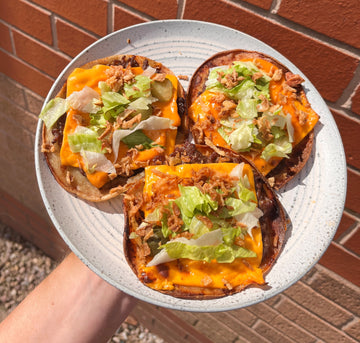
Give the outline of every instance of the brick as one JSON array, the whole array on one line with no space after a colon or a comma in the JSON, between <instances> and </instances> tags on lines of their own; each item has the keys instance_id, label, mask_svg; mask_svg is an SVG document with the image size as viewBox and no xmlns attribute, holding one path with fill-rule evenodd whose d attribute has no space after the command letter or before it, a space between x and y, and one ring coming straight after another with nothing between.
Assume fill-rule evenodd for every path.
<instances>
[{"instance_id":1,"label":"brick","mask_svg":"<svg viewBox=\"0 0 360 343\"><path fill-rule=\"evenodd\" d=\"M10 30L8 26L2 23L0 23L0 35L1 39L0 43L0 47L10 52L14 52L12 50L12 45L11 41Z\"/></svg>"},{"instance_id":2,"label":"brick","mask_svg":"<svg viewBox=\"0 0 360 343\"><path fill-rule=\"evenodd\" d=\"M337 241L338 241L343 234L351 227L357 222L345 212L344 212L340 222L337 230L334 236L334 240Z\"/></svg>"},{"instance_id":3,"label":"brick","mask_svg":"<svg viewBox=\"0 0 360 343\"><path fill-rule=\"evenodd\" d=\"M190 343L211 343L206 337L182 320L178 318L174 312L166 309L143 302L138 302L138 303L132 314L140 323L167 341L177 343L177 342Z\"/></svg>"},{"instance_id":4,"label":"brick","mask_svg":"<svg viewBox=\"0 0 360 343\"><path fill-rule=\"evenodd\" d=\"M347 189L347 193L345 207L346 207L358 213L360 213L360 173L351 169L348 168L348 172L347 175L348 177L347 182L348 184Z\"/></svg>"},{"instance_id":5,"label":"brick","mask_svg":"<svg viewBox=\"0 0 360 343\"><path fill-rule=\"evenodd\" d=\"M178 5L178 0L153 0L155 1L139 0L135 1L131 0L121 0L121 2L137 10L153 17L157 19L176 19L177 15Z\"/></svg>"},{"instance_id":6,"label":"brick","mask_svg":"<svg viewBox=\"0 0 360 343\"><path fill-rule=\"evenodd\" d=\"M263 337L267 339L271 342L276 342L289 343L293 342L292 340L288 338L284 335L279 332L266 323L260 320L256 324L253 328L254 328L257 333L258 333Z\"/></svg>"},{"instance_id":7,"label":"brick","mask_svg":"<svg viewBox=\"0 0 360 343\"><path fill-rule=\"evenodd\" d=\"M187 343L193 340L197 343L210 343L208 339L201 333L197 331L185 321L179 320L179 318L174 312L164 308L160 308L160 312L164 314L170 320L180 327L187 333L184 337L185 338Z\"/></svg>"},{"instance_id":8,"label":"brick","mask_svg":"<svg viewBox=\"0 0 360 343\"><path fill-rule=\"evenodd\" d=\"M358 0L339 1L317 0L316 2L311 0L303 0L295 2L291 0L282 0L277 14L304 26L358 48L360 48L360 38L358 34L360 31L360 23L359 19L360 15L360 8Z\"/></svg>"},{"instance_id":9,"label":"brick","mask_svg":"<svg viewBox=\"0 0 360 343\"><path fill-rule=\"evenodd\" d=\"M252 326L254 322L255 322L257 317L251 313L248 309L244 308L241 308L241 309L229 311L228 314L233 317L245 324L249 326Z\"/></svg>"},{"instance_id":10,"label":"brick","mask_svg":"<svg viewBox=\"0 0 360 343\"><path fill-rule=\"evenodd\" d=\"M266 321L269 321L274 318L279 314L271 308L271 307L264 303L260 303L262 302L259 303L248 307L248 310L256 316Z\"/></svg>"},{"instance_id":11,"label":"brick","mask_svg":"<svg viewBox=\"0 0 360 343\"><path fill-rule=\"evenodd\" d=\"M353 252L358 255L360 255L360 226L358 226L354 231L351 236L349 236L345 243L343 243L345 247Z\"/></svg>"},{"instance_id":12,"label":"brick","mask_svg":"<svg viewBox=\"0 0 360 343\"><path fill-rule=\"evenodd\" d=\"M0 74L0 93L2 97L6 98L10 101L15 103L19 106L23 107L24 109L26 106L25 97L23 87L22 87L18 84L9 78L4 74Z\"/></svg>"},{"instance_id":13,"label":"brick","mask_svg":"<svg viewBox=\"0 0 360 343\"><path fill-rule=\"evenodd\" d=\"M353 96L352 97L351 101L352 103L351 107L352 111L359 115L360 115L360 84L356 89Z\"/></svg>"},{"instance_id":14,"label":"brick","mask_svg":"<svg viewBox=\"0 0 360 343\"><path fill-rule=\"evenodd\" d=\"M279 295L277 295L272 297L267 300L266 300L262 303L269 305L270 307L274 307L274 305L280 301L282 296L281 294Z\"/></svg>"},{"instance_id":15,"label":"brick","mask_svg":"<svg viewBox=\"0 0 360 343\"><path fill-rule=\"evenodd\" d=\"M13 25L31 35L50 45L53 43L51 25L51 19L50 17L51 13L29 2L20 0L13 0L9 1L0 1L0 18L12 25Z\"/></svg>"},{"instance_id":16,"label":"brick","mask_svg":"<svg viewBox=\"0 0 360 343\"><path fill-rule=\"evenodd\" d=\"M55 19L56 26L58 42L58 48L65 53L73 57L75 57L79 53L86 48L98 39L95 36L91 35L84 31L79 29L73 25L58 18Z\"/></svg>"},{"instance_id":17,"label":"brick","mask_svg":"<svg viewBox=\"0 0 360 343\"><path fill-rule=\"evenodd\" d=\"M308 284L313 289L327 298L333 301L342 307L355 315L359 317L360 315L360 293L359 288L348 282L344 279L340 277L336 274L325 268L319 265L317 265L313 268L316 272L308 278L305 276L302 280Z\"/></svg>"},{"instance_id":18,"label":"brick","mask_svg":"<svg viewBox=\"0 0 360 343\"><path fill-rule=\"evenodd\" d=\"M32 65L51 76L55 78L59 75L64 68L70 61L70 59L43 45L23 34L15 31L14 34L14 39L17 56Z\"/></svg>"},{"instance_id":19,"label":"brick","mask_svg":"<svg viewBox=\"0 0 360 343\"><path fill-rule=\"evenodd\" d=\"M348 164L360 169L360 145L356 144L360 130L360 120L356 120L355 118L351 118L345 114L344 114L337 110L331 109L333 115L339 130L343 143Z\"/></svg>"},{"instance_id":20,"label":"brick","mask_svg":"<svg viewBox=\"0 0 360 343\"><path fill-rule=\"evenodd\" d=\"M22 110L6 102L6 100L0 99L0 110L2 112L0 116L1 120L1 134L5 134L11 141L11 145L9 142L9 149L3 152L3 156L6 156L10 161L14 161L15 157L13 156L13 152L16 147L23 151L27 150L32 151L34 147L34 133L29 131L24 125L28 123L30 127L34 127L36 123L36 119L34 119L31 115L27 116L24 110ZM18 122L14 117L20 118L24 118L24 123ZM4 110L8 111L12 110L12 112L10 115L3 111ZM11 114L15 114L12 118ZM33 161L31 161L32 165L33 168ZM21 160L18 161L20 164ZM22 125L20 127L19 123ZM19 156L17 154L16 158ZM23 164L25 161L23 159Z\"/></svg>"},{"instance_id":21,"label":"brick","mask_svg":"<svg viewBox=\"0 0 360 343\"><path fill-rule=\"evenodd\" d=\"M273 0L244 0L244 1L257 6L267 10L269 10L271 7Z\"/></svg>"},{"instance_id":22,"label":"brick","mask_svg":"<svg viewBox=\"0 0 360 343\"><path fill-rule=\"evenodd\" d=\"M313 290L308 286L303 284L302 282L299 282L285 291L286 295L303 307L335 326L340 328L344 325L349 321L353 319L353 315L348 312L344 310L339 306L326 298L320 295Z\"/></svg>"},{"instance_id":23,"label":"brick","mask_svg":"<svg viewBox=\"0 0 360 343\"><path fill-rule=\"evenodd\" d=\"M343 330L345 332L349 335L355 339L359 342L360 340L360 319L358 318L357 318L346 326Z\"/></svg>"},{"instance_id":24,"label":"brick","mask_svg":"<svg viewBox=\"0 0 360 343\"><path fill-rule=\"evenodd\" d=\"M226 1L208 0L206 7L201 0L194 0L186 3L184 14L184 19L193 19L212 22L233 28L248 34L266 43L276 49L294 63L312 82L324 98L334 102L341 96L344 90L352 79L355 71L359 63L359 59L353 56L303 34L279 24L262 16L249 11L236 5ZM342 75L342 77L333 83L333 75ZM245 47L234 44L234 48L247 48Z\"/></svg>"},{"instance_id":25,"label":"brick","mask_svg":"<svg viewBox=\"0 0 360 343\"><path fill-rule=\"evenodd\" d=\"M360 259L354 256L340 246L332 242L329 247L324 254L320 260L319 263L325 267L333 271L339 275L343 277L354 284L360 287Z\"/></svg>"},{"instance_id":26,"label":"brick","mask_svg":"<svg viewBox=\"0 0 360 343\"><path fill-rule=\"evenodd\" d=\"M282 300L276 307L284 316L315 336L327 342L347 342L356 343L346 335L339 330L336 329L309 312L304 310L293 302L287 299Z\"/></svg>"},{"instance_id":27,"label":"brick","mask_svg":"<svg viewBox=\"0 0 360 343\"><path fill-rule=\"evenodd\" d=\"M58 234L55 228L41 217L27 208L20 202L0 188L0 221L12 228L25 238L37 246L49 256L56 260L63 258L68 249L63 241Z\"/></svg>"},{"instance_id":28,"label":"brick","mask_svg":"<svg viewBox=\"0 0 360 343\"><path fill-rule=\"evenodd\" d=\"M35 133L36 129L37 123L38 118L23 109L5 98L0 98L0 115L2 124L1 127L2 130L6 130L8 134L14 137L18 137L19 129L25 128L29 132ZM8 122L4 122L5 119Z\"/></svg>"},{"instance_id":29,"label":"brick","mask_svg":"<svg viewBox=\"0 0 360 343\"><path fill-rule=\"evenodd\" d=\"M295 342L302 343L314 343L316 340L316 338L305 330L304 330L294 323L283 316L282 315L278 315L269 322L271 326L285 334Z\"/></svg>"},{"instance_id":30,"label":"brick","mask_svg":"<svg viewBox=\"0 0 360 343\"><path fill-rule=\"evenodd\" d=\"M113 8L114 15L113 20L114 31L119 30L126 27L145 22L147 21L139 16L122 8L118 6L114 5Z\"/></svg>"},{"instance_id":31,"label":"brick","mask_svg":"<svg viewBox=\"0 0 360 343\"><path fill-rule=\"evenodd\" d=\"M35 0L33 1L51 11L56 13L69 20L99 35L103 36L107 34L107 1L103 0L79 0L75 1L71 0L64 0L60 1L54 0Z\"/></svg>"},{"instance_id":32,"label":"brick","mask_svg":"<svg viewBox=\"0 0 360 343\"><path fill-rule=\"evenodd\" d=\"M214 319L210 314L204 313L199 314L200 320L196 323L195 328L199 331L203 333L210 340L215 343L232 342L237 338L238 334L233 331L227 327L223 325L223 323Z\"/></svg>"},{"instance_id":33,"label":"brick","mask_svg":"<svg viewBox=\"0 0 360 343\"><path fill-rule=\"evenodd\" d=\"M39 96L31 91L27 89L25 89L25 94L27 106L27 108L30 112L36 116L37 116L40 114L43 104L45 100L44 98Z\"/></svg>"},{"instance_id":34,"label":"brick","mask_svg":"<svg viewBox=\"0 0 360 343\"><path fill-rule=\"evenodd\" d=\"M48 76L40 72L22 61L15 57L0 51L0 58L1 72L18 82L24 86L32 90L41 96L45 97L50 89L52 85L54 80Z\"/></svg>"},{"instance_id":35,"label":"brick","mask_svg":"<svg viewBox=\"0 0 360 343\"><path fill-rule=\"evenodd\" d=\"M236 331L235 327L239 326L239 322L251 327L255 322L257 320L256 316L255 316L245 309L240 310L228 312L221 312L213 313L212 315L216 320L220 321L225 325L231 328L235 331Z\"/></svg>"},{"instance_id":36,"label":"brick","mask_svg":"<svg viewBox=\"0 0 360 343\"><path fill-rule=\"evenodd\" d=\"M195 325L198 320L196 316L193 315L193 313L184 311L180 311L174 310L172 312L178 317L186 322L192 326Z\"/></svg>"},{"instance_id":37,"label":"brick","mask_svg":"<svg viewBox=\"0 0 360 343\"><path fill-rule=\"evenodd\" d=\"M231 327L224 325L223 320L218 320L219 317L228 317L227 313L221 313L207 314L203 313L199 318L199 322L195 325L196 329L201 327L201 331L205 334L212 340L220 343L233 341L235 336L239 335L242 338L249 342L253 342L264 343L269 341L251 328L239 321L236 322L236 325L232 325ZM205 326L206 324L207 328Z\"/></svg>"}]
</instances>

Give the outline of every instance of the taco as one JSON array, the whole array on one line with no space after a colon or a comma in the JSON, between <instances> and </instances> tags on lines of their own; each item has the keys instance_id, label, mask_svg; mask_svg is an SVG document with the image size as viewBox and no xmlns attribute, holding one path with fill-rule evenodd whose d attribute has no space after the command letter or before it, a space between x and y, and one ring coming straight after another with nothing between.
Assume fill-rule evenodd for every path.
<instances>
[{"instance_id":1,"label":"taco","mask_svg":"<svg viewBox=\"0 0 360 343\"><path fill-rule=\"evenodd\" d=\"M177 78L169 69L160 63L145 57L132 55L117 55L93 61L73 70L59 93L44 108L40 116L44 123L42 148L51 171L58 183L65 189L81 198L91 201L103 201L121 194L132 181L136 180L136 174L147 165L162 163L166 155L172 152L176 142L181 142L187 133L183 120L186 111L184 90Z\"/></svg>"},{"instance_id":2,"label":"taco","mask_svg":"<svg viewBox=\"0 0 360 343\"><path fill-rule=\"evenodd\" d=\"M144 177L138 180L124 195L124 205L125 227L124 248L126 259L136 275L143 284L155 290L175 297L191 299L207 299L221 297L239 292L249 286L265 287L266 283L264 277L274 263L283 245L286 228L284 211L274 192L265 179L257 170L237 156L231 161L224 162L223 157L210 153L208 148L186 143L174 152L172 161L179 160L187 161L187 164L150 166L145 168Z\"/></svg>"},{"instance_id":3,"label":"taco","mask_svg":"<svg viewBox=\"0 0 360 343\"><path fill-rule=\"evenodd\" d=\"M225 148L242 155L256 166L262 174L266 176L275 189L279 189L292 179L304 166L310 156L314 140L314 128L319 119L318 114L311 108L302 85L304 81L300 75L294 74L283 65L273 58L262 53L242 50L232 50L218 53L207 60L193 73L188 92L188 112L190 129L196 143L218 148L218 152Z\"/></svg>"}]
</instances>

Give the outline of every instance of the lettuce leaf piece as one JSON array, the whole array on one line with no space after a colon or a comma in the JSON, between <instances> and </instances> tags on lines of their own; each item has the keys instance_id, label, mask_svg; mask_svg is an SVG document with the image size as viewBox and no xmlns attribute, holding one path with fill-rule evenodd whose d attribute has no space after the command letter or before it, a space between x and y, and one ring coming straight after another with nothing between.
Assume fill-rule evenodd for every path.
<instances>
[{"instance_id":1,"label":"lettuce leaf piece","mask_svg":"<svg viewBox=\"0 0 360 343\"><path fill-rule=\"evenodd\" d=\"M247 187L240 181L237 186L238 198L245 202L252 201L256 201L256 196L254 192Z\"/></svg>"},{"instance_id":2,"label":"lettuce leaf piece","mask_svg":"<svg viewBox=\"0 0 360 343\"><path fill-rule=\"evenodd\" d=\"M207 215L212 211L217 210L218 206L217 202L211 199L211 197L207 194L202 193L196 186L183 186L179 183L179 188L181 196L174 200L180 209L183 220L185 224L189 226L192 218L195 214L200 213Z\"/></svg>"},{"instance_id":3,"label":"lettuce leaf piece","mask_svg":"<svg viewBox=\"0 0 360 343\"><path fill-rule=\"evenodd\" d=\"M71 95L67 97L67 100L72 108L76 110L78 110L85 113L96 113L100 110L100 106L95 105L95 101L97 101L100 99L100 95L93 89L87 86L86 86L81 90L72 92Z\"/></svg>"},{"instance_id":4,"label":"lettuce leaf piece","mask_svg":"<svg viewBox=\"0 0 360 343\"><path fill-rule=\"evenodd\" d=\"M240 233L241 229L230 229L230 231L226 232L227 236L225 239L229 244L224 243L223 238L223 232L224 230L218 229L204 234L200 237L196 239L187 239L183 237L168 241L160 247L161 251L149 262L147 266L154 266L163 263L172 261L179 258L186 258L194 260L210 262L215 260L219 263L231 263L237 258L242 257L240 258L256 257L256 253L247 249L231 244L235 237Z\"/></svg>"},{"instance_id":5,"label":"lettuce leaf piece","mask_svg":"<svg viewBox=\"0 0 360 343\"><path fill-rule=\"evenodd\" d=\"M236 111L240 116L241 117L245 119L252 119L257 117L258 115L257 107L258 101L255 99L244 99L239 101L237 107L236 106Z\"/></svg>"},{"instance_id":6,"label":"lettuce leaf piece","mask_svg":"<svg viewBox=\"0 0 360 343\"><path fill-rule=\"evenodd\" d=\"M102 95L107 92L111 92L111 89L105 81L99 81L98 84L98 88L100 89L101 95Z\"/></svg>"},{"instance_id":7,"label":"lettuce leaf piece","mask_svg":"<svg viewBox=\"0 0 360 343\"><path fill-rule=\"evenodd\" d=\"M104 154L97 152L82 150L81 149L80 153L83 158L83 160L85 164L86 170L90 173L92 173L96 171L101 171L110 174L116 173L116 171L114 165L110 162L112 161L108 160Z\"/></svg>"},{"instance_id":8,"label":"lettuce leaf piece","mask_svg":"<svg viewBox=\"0 0 360 343\"><path fill-rule=\"evenodd\" d=\"M103 104L103 106L101 110L104 115L105 115L105 119L108 120L112 117L116 118L118 114L124 111L126 106L131 102L127 98L120 94L115 92L104 92L101 97Z\"/></svg>"},{"instance_id":9,"label":"lettuce leaf piece","mask_svg":"<svg viewBox=\"0 0 360 343\"><path fill-rule=\"evenodd\" d=\"M282 129L280 127L274 126L269 130L271 130L271 134L273 135L275 140L276 140L286 135L286 132Z\"/></svg>"},{"instance_id":10,"label":"lettuce leaf piece","mask_svg":"<svg viewBox=\"0 0 360 343\"><path fill-rule=\"evenodd\" d=\"M161 248L165 248L167 253L172 259L185 258L193 260L200 261L210 262L215 260L219 263L231 263L237 258L256 257L256 253L247 249L233 245L235 246L230 246L222 243L218 245L214 246L204 246L192 245L186 244L182 242L174 242L170 241L162 246Z\"/></svg>"},{"instance_id":11,"label":"lettuce leaf piece","mask_svg":"<svg viewBox=\"0 0 360 343\"><path fill-rule=\"evenodd\" d=\"M238 151L244 151L249 148L254 141L254 137L253 130L254 126L249 124L245 121L241 123L239 127L235 130L228 136L229 142L233 150Z\"/></svg>"},{"instance_id":12,"label":"lettuce leaf piece","mask_svg":"<svg viewBox=\"0 0 360 343\"><path fill-rule=\"evenodd\" d=\"M67 100L59 97L50 100L45 106L41 112L39 116L39 118L43 120L44 123L48 129L51 129L52 127L61 116L69 110L70 106Z\"/></svg>"},{"instance_id":13,"label":"lettuce leaf piece","mask_svg":"<svg viewBox=\"0 0 360 343\"><path fill-rule=\"evenodd\" d=\"M210 229L200 220L195 216L193 217L192 218L189 227L189 232L193 234L192 238L195 239L199 238L201 236L206 233L210 232Z\"/></svg>"},{"instance_id":14,"label":"lettuce leaf piece","mask_svg":"<svg viewBox=\"0 0 360 343\"><path fill-rule=\"evenodd\" d=\"M142 130L137 130L135 131L129 135L123 138L121 141L127 145L129 149L134 147L138 145L143 145L144 148L150 148L153 142L149 137L144 134Z\"/></svg>"},{"instance_id":15,"label":"lettuce leaf piece","mask_svg":"<svg viewBox=\"0 0 360 343\"><path fill-rule=\"evenodd\" d=\"M259 219L263 214L263 213L257 206L254 211L242 213L236 216L235 215L236 220L246 226L247 233L249 234L252 239L252 229L256 227L259 227Z\"/></svg>"},{"instance_id":16,"label":"lettuce leaf piece","mask_svg":"<svg viewBox=\"0 0 360 343\"><path fill-rule=\"evenodd\" d=\"M160 117L155 116L151 116L147 119L142 121L134 128L130 130L126 130L120 129L114 131L112 144L113 150L115 156L115 160L117 159L120 142L122 140L127 136L134 132L138 130L153 130L172 129L176 129L176 127L172 125L174 123L171 119Z\"/></svg>"},{"instance_id":17,"label":"lettuce leaf piece","mask_svg":"<svg viewBox=\"0 0 360 343\"><path fill-rule=\"evenodd\" d=\"M230 246L234 244L234 242L235 238L241 236L243 233L243 229L240 227L223 227L221 229L223 236L223 241L225 244Z\"/></svg>"},{"instance_id":18,"label":"lettuce leaf piece","mask_svg":"<svg viewBox=\"0 0 360 343\"><path fill-rule=\"evenodd\" d=\"M150 97L151 95L151 79L147 76L142 75L138 75L134 77L134 82L130 84L131 83L125 83L124 85L124 89L125 95L128 99L133 100L142 97Z\"/></svg>"},{"instance_id":19,"label":"lettuce leaf piece","mask_svg":"<svg viewBox=\"0 0 360 343\"><path fill-rule=\"evenodd\" d=\"M256 207L256 203L249 201L244 201L240 199L230 197L226 199L225 198L225 203L228 208L229 213L230 217L234 217L235 216L246 212L250 212L254 211Z\"/></svg>"},{"instance_id":20,"label":"lettuce leaf piece","mask_svg":"<svg viewBox=\"0 0 360 343\"><path fill-rule=\"evenodd\" d=\"M95 152L102 153L102 143L98 138L98 134L92 130L88 128L81 126L77 126L74 133L68 134L68 140L70 148L73 153L78 153L82 151L82 150Z\"/></svg>"},{"instance_id":21,"label":"lettuce leaf piece","mask_svg":"<svg viewBox=\"0 0 360 343\"><path fill-rule=\"evenodd\" d=\"M286 119L286 126L289 139L290 144L291 143L294 142L294 128L292 124L292 118L290 114L288 113L287 112Z\"/></svg>"},{"instance_id":22,"label":"lettuce leaf piece","mask_svg":"<svg viewBox=\"0 0 360 343\"><path fill-rule=\"evenodd\" d=\"M107 123L107 119L105 117L104 113L102 113L101 111L97 113L90 113L90 125L92 128L93 129L97 130L106 128Z\"/></svg>"},{"instance_id":23,"label":"lettuce leaf piece","mask_svg":"<svg viewBox=\"0 0 360 343\"><path fill-rule=\"evenodd\" d=\"M271 143L266 146L261 155L261 158L265 159L267 162L271 157L276 157L289 158L288 156L292 151L292 145L285 137L278 140L275 140L274 143Z\"/></svg>"},{"instance_id":24,"label":"lettuce leaf piece","mask_svg":"<svg viewBox=\"0 0 360 343\"><path fill-rule=\"evenodd\" d=\"M128 104L128 109L132 109L139 112L149 110L151 106L150 106L152 103L157 101L159 99L152 97L140 97Z\"/></svg>"}]
</instances>

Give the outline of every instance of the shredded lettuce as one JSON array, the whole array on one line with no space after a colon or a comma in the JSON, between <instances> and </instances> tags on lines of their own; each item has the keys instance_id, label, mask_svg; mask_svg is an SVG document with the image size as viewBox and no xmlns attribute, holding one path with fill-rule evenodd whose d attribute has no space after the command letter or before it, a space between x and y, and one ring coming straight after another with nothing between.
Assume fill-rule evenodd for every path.
<instances>
[{"instance_id":1,"label":"shredded lettuce","mask_svg":"<svg viewBox=\"0 0 360 343\"><path fill-rule=\"evenodd\" d=\"M77 126L74 133L68 134L68 140L70 148L73 153L78 153L82 151L82 150L95 152L102 153L102 146L101 142L98 138L98 134L92 130L88 128L81 126Z\"/></svg>"},{"instance_id":2,"label":"shredded lettuce","mask_svg":"<svg viewBox=\"0 0 360 343\"><path fill-rule=\"evenodd\" d=\"M160 247L162 251L154 257L152 261L147 266L152 266L180 258L187 258L193 260L210 262L215 260L219 263L231 263L237 258L256 257L256 253L247 249L234 245L232 245L233 240L235 237L236 232L229 231L225 240L231 244L231 245L225 244L223 238L223 230L219 229L203 234L200 238L194 239L178 238L170 241Z\"/></svg>"},{"instance_id":3,"label":"shredded lettuce","mask_svg":"<svg viewBox=\"0 0 360 343\"><path fill-rule=\"evenodd\" d=\"M104 154L97 152L82 150L81 149L80 153L82 157L85 164L86 170L90 173L92 173L96 171L101 171L110 174L116 173L116 171L114 165L110 162L112 161L108 160Z\"/></svg>"},{"instance_id":4,"label":"shredded lettuce","mask_svg":"<svg viewBox=\"0 0 360 343\"><path fill-rule=\"evenodd\" d=\"M150 87L151 79L147 76L142 75L138 75L136 76L135 77L135 82L130 84L129 83L125 83L124 85L124 89L125 95L128 99L133 100L142 97L149 97L151 94L151 85Z\"/></svg>"},{"instance_id":5,"label":"shredded lettuce","mask_svg":"<svg viewBox=\"0 0 360 343\"><path fill-rule=\"evenodd\" d=\"M149 110L152 103L157 101L159 99L152 97L139 97L128 105L128 109L132 109L137 111L140 112L145 110Z\"/></svg>"},{"instance_id":6,"label":"shredded lettuce","mask_svg":"<svg viewBox=\"0 0 360 343\"><path fill-rule=\"evenodd\" d=\"M155 116L151 116L147 119L142 121L134 128L130 130L124 130L120 129L114 131L112 144L113 150L115 157L115 161L117 158L121 139L122 140L127 136L134 132L138 130L151 130L172 129L176 129L176 127L172 125L173 121L171 119L160 117Z\"/></svg>"},{"instance_id":7,"label":"shredded lettuce","mask_svg":"<svg viewBox=\"0 0 360 343\"><path fill-rule=\"evenodd\" d=\"M274 143L271 143L266 146L261 155L261 158L265 159L267 162L270 158L275 157L289 158L288 157L288 153L289 155L292 151L292 144L286 139L280 138L282 139L276 140L275 139Z\"/></svg>"},{"instance_id":8,"label":"shredded lettuce","mask_svg":"<svg viewBox=\"0 0 360 343\"><path fill-rule=\"evenodd\" d=\"M183 186L179 184L179 188L181 196L174 200L180 209L183 220L185 224L189 226L191 222L193 216L198 213L202 213L206 215L209 215L211 211L215 211L218 207L218 203L216 201L212 200L210 196L201 192L196 186Z\"/></svg>"},{"instance_id":9,"label":"shredded lettuce","mask_svg":"<svg viewBox=\"0 0 360 343\"><path fill-rule=\"evenodd\" d=\"M140 130L137 130L135 131L129 135L123 138L122 141L124 143L128 146L129 149L134 147L138 145L143 145L144 148L148 148L151 147L151 143L153 143L153 141Z\"/></svg>"},{"instance_id":10,"label":"shredded lettuce","mask_svg":"<svg viewBox=\"0 0 360 343\"><path fill-rule=\"evenodd\" d=\"M67 102L68 100L69 104L73 109L78 110L85 113L95 113L99 111L100 110L100 106L95 105L94 102L100 99L100 95L94 90L91 88L87 86L85 86L82 90L73 92L70 96L67 97Z\"/></svg>"},{"instance_id":11,"label":"shredded lettuce","mask_svg":"<svg viewBox=\"0 0 360 343\"><path fill-rule=\"evenodd\" d=\"M204 234L210 231L210 229L200 220L195 216L191 219L191 221L189 225L189 232L194 235L193 236L192 238L194 239L198 238Z\"/></svg>"},{"instance_id":12,"label":"shredded lettuce","mask_svg":"<svg viewBox=\"0 0 360 343\"><path fill-rule=\"evenodd\" d=\"M63 114L67 112L70 106L67 100L62 98L57 97L53 99L52 99L46 104L44 108L41 112L39 116L43 121L47 128L50 129Z\"/></svg>"},{"instance_id":13,"label":"shredded lettuce","mask_svg":"<svg viewBox=\"0 0 360 343\"><path fill-rule=\"evenodd\" d=\"M101 95L102 95L107 92L110 92L111 90L110 86L104 81L99 81L98 84L98 88L100 89Z\"/></svg>"},{"instance_id":14,"label":"shredded lettuce","mask_svg":"<svg viewBox=\"0 0 360 343\"><path fill-rule=\"evenodd\" d=\"M244 201L240 199L230 197L225 200L225 202L226 206L231 209L229 211L228 209L229 217L233 217L240 214L253 211L256 207L256 203L249 201Z\"/></svg>"},{"instance_id":15,"label":"shredded lettuce","mask_svg":"<svg viewBox=\"0 0 360 343\"><path fill-rule=\"evenodd\" d=\"M237 129L232 132L228 137L229 142L233 150L238 151L243 151L249 148L254 141L254 131L253 133L254 126L252 125L248 125L247 121L243 121Z\"/></svg>"},{"instance_id":16,"label":"shredded lettuce","mask_svg":"<svg viewBox=\"0 0 360 343\"><path fill-rule=\"evenodd\" d=\"M110 117L116 118L119 114L120 113L124 111L126 107L130 102L127 98L120 94L116 92L106 92L102 94L101 98L103 103L103 108L102 106L101 111L104 115L106 120L108 120L112 118Z\"/></svg>"},{"instance_id":17,"label":"shredded lettuce","mask_svg":"<svg viewBox=\"0 0 360 343\"><path fill-rule=\"evenodd\" d=\"M237 107L236 106L236 111L240 116L241 117L245 119L249 119L256 118L258 115L257 107L258 101L255 99L245 99L239 101Z\"/></svg>"}]
</instances>

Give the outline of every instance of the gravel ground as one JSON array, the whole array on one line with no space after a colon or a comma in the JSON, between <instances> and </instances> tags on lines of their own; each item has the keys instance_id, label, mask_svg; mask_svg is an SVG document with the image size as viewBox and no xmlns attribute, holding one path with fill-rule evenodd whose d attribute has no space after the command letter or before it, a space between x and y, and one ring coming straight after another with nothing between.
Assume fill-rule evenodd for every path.
<instances>
[{"instance_id":1,"label":"gravel ground","mask_svg":"<svg viewBox=\"0 0 360 343\"><path fill-rule=\"evenodd\" d=\"M10 228L0 222L0 322L22 301L29 292L33 289L56 267L56 263L50 258L43 254L42 251L29 242L25 240ZM163 340L150 332L136 321L133 317L130 316L121 326L108 343L121 343L125 342L136 343L163 343Z\"/></svg>"}]
</instances>

